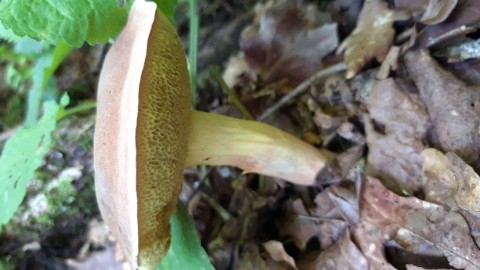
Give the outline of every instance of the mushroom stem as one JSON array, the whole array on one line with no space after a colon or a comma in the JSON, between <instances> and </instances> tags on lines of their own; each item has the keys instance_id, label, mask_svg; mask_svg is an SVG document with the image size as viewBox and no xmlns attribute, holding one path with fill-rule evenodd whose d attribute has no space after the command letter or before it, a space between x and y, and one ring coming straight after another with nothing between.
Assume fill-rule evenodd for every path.
<instances>
[{"instance_id":1,"label":"mushroom stem","mask_svg":"<svg viewBox=\"0 0 480 270\"><path fill-rule=\"evenodd\" d=\"M324 167L330 156L327 152L323 152L293 136L276 128L263 123L239 119L206 112L193 111L192 115L188 148L185 166L204 165L228 165L242 168L246 174L252 172L280 178L295 184L304 185L310 185L314 183L317 173Z\"/></svg>"}]
</instances>

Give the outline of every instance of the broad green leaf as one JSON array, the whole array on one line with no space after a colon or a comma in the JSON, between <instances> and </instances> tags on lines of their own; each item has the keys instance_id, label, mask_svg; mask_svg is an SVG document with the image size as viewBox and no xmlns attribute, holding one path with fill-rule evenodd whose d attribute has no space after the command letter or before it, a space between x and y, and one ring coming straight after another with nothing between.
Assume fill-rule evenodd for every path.
<instances>
[{"instance_id":1,"label":"broad green leaf","mask_svg":"<svg viewBox=\"0 0 480 270\"><path fill-rule=\"evenodd\" d=\"M193 223L193 221L186 208L182 203L179 203L175 214L170 219L172 237L171 238L171 244L170 249L157 270L191 269L202 270L212 270L214 269L210 262L209 258L205 251L201 246L197 231Z\"/></svg>"},{"instance_id":2,"label":"broad green leaf","mask_svg":"<svg viewBox=\"0 0 480 270\"><path fill-rule=\"evenodd\" d=\"M48 152L51 142L51 134L55 128L57 112L68 103L68 97L64 96L61 101L60 105L53 100L45 102L43 106L43 115L39 122L29 127L20 127L17 131L6 143L0 158L0 225L8 223L21 203L26 193L26 189L29 182L34 176L35 170L41 166L44 155Z\"/></svg>"},{"instance_id":3,"label":"broad green leaf","mask_svg":"<svg viewBox=\"0 0 480 270\"><path fill-rule=\"evenodd\" d=\"M157 4L157 8L163 12L166 16L172 23L174 22L174 18L175 10L178 0L152 0Z\"/></svg>"},{"instance_id":4,"label":"broad green leaf","mask_svg":"<svg viewBox=\"0 0 480 270\"><path fill-rule=\"evenodd\" d=\"M116 36L123 27L126 22L127 16L127 12L126 8L119 8L117 0L64 0L60 1L44 0L2 0L0 3L0 19L6 29L12 29L17 36L28 36L37 40L44 40L52 44L57 44L60 40L65 40L68 45L75 47L81 47L86 40L91 46L97 43L105 43L111 38Z\"/></svg>"}]
</instances>

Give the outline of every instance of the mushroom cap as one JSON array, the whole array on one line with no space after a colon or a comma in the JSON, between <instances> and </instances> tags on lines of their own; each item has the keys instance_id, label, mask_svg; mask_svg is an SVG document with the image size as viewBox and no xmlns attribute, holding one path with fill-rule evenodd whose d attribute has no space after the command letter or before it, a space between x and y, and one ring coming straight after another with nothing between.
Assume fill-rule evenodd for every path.
<instances>
[{"instance_id":1,"label":"mushroom cap","mask_svg":"<svg viewBox=\"0 0 480 270\"><path fill-rule=\"evenodd\" d=\"M175 30L166 17L156 10L156 4L142 0L136 0L131 10L127 23L105 58L99 81L97 101L97 115L94 139L94 164L97 201L102 215L133 268L152 269L157 266L168 250L170 242L169 218L175 209L183 178L182 173L186 153L190 120L190 85L184 51Z\"/></svg>"}]
</instances>

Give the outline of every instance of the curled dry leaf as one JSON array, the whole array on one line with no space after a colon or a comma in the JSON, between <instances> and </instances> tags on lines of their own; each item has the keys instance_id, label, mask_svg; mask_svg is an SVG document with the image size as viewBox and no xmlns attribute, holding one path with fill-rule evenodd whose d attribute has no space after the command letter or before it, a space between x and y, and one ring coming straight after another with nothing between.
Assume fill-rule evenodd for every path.
<instances>
[{"instance_id":1,"label":"curled dry leaf","mask_svg":"<svg viewBox=\"0 0 480 270\"><path fill-rule=\"evenodd\" d=\"M454 153L450 152L445 155L436 149L428 148L423 151L422 155L424 159L423 166L423 174L427 181L425 191L425 195L427 200L456 209L460 207L469 212L475 213L480 211L480 177L473 169Z\"/></svg>"},{"instance_id":2,"label":"curled dry leaf","mask_svg":"<svg viewBox=\"0 0 480 270\"><path fill-rule=\"evenodd\" d=\"M393 26L393 22L397 20L406 19L407 17L405 13L389 10L386 2L379 0L366 0L358 18L357 26L347 39L344 40L337 51L340 52L345 50L344 59L348 66L346 77L351 78L362 69L365 64L374 58L380 62L385 58L392 44L395 32Z\"/></svg>"},{"instance_id":3,"label":"curled dry leaf","mask_svg":"<svg viewBox=\"0 0 480 270\"><path fill-rule=\"evenodd\" d=\"M286 252L284 247L282 243L278 241L272 240L263 244L263 246L273 260L280 262L284 262L288 264L293 269L297 270L297 268L294 259Z\"/></svg>"},{"instance_id":4,"label":"curled dry leaf","mask_svg":"<svg viewBox=\"0 0 480 270\"><path fill-rule=\"evenodd\" d=\"M388 262L384 256L384 250L385 234L389 235L388 234L388 227L384 227L380 228L376 225L372 224L365 220L361 220L363 221L352 228L352 233L354 241L362 252L368 263L370 269L387 270L395 270L395 268Z\"/></svg>"},{"instance_id":5,"label":"curled dry leaf","mask_svg":"<svg viewBox=\"0 0 480 270\"><path fill-rule=\"evenodd\" d=\"M336 209L334 205L329 199L326 191L321 193L324 200L322 202L324 216L311 216L305 208L302 201L298 199L289 204L288 207L285 219L280 222L279 227L281 235L290 236L299 249L304 250L309 240L313 237L317 237L322 248L330 246L339 240L348 225L345 221L341 220L341 216Z\"/></svg>"},{"instance_id":6,"label":"curled dry leaf","mask_svg":"<svg viewBox=\"0 0 480 270\"><path fill-rule=\"evenodd\" d=\"M408 70L419 90L421 99L426 106L429 114L434 126L434 131L438 137L438 141L443 150L454 152L468 163L471 164L479 159L480 147L480 123L478 120L480 117L480 87L468 85L440 67L440 65L430 57L426 51L411 51L405 55L405 62Z\"/></svg>"},{"instance_id":7,"label":"curled dry leaf","mask_svg":"<svg viewBox=\"0 0 480 270\"><path fill-rule=\"evenodd\" d=\"M466 1L459 1L459 2L446 20L438 24L428 25L420 31L416 38L416 46L420 48L432 47L441 43L455 40L458 37L463 36L476 30L475 24L477 24L480 16L480 0L470 0Z\"/></svg>"},{"instance_id":8,"label":"curled dry leaf","mask_svg":"<svg viewBox=\"0 0 480 270\"><path fill-rule=\"evenodd\" d=\"M377 124L384 127L382 132L376 131L373 125L370 121L366 121L366 138L369 149L367 170L370 175L379 177L391 186L408 193L418 190L423 186L421 166L422 166L422 157L420 153L424 149L423 140L426 135L429 121L426 109L419 99L418 94L404 92L400 87L393 79L387 79L376 83L373 88L368 101L368 107L370 115Z\"/></svg>"},{"instance_id":9,"label":"curled dry leaf","mask_svg":"<svg viewBox=\"0 0 480 270\"><path fill-rule=\"evenodd\" d=\"M443 251L451 266L463 269L480 269L480 251L473 240L467 223L462 215L455 211L448 211L442 206L424 201L414 197L401 197L388 190L376 179L368 177L360 199L361 215L362 221L370 224L383 231L383 233L392 238L404 248L414 252L420 252L422 249L422 245L432 245Z\"/></svg>"},{"instance_id":10,"label":"curled dry leaf","mask_svg":"<svg viewBox=\"0 0 480 270\"><path fill-rule=\"evenodd\" d=\"M444 21L450 14L456 6L459 0L430 0L422 17L420 21L425 24L431 25L433 24L437 24Z\"/></svg>"},{"instance_id":11,"label":"curled dry leaf","mask_svg":"<svg viewBox=\"0 0 480 270\"><path fill-rule=\"evenodd\" d=\"M299 267L306 270L323 269L331 270L340 269L346 269L365 270L370 269L367 260L353 241L351 240L349 231L345 229L342 239L324 251L320 252L318 256L312 260L299 262Z\"/></svg>"},{"instance_id":12,"label":"curled dry leaf","mask_svg":"<svg viewBox=\"0 0 480 270\"><path fill-rule=\"evenodd\" d=\"M259 6L256 10L256 23L244 30L240 42L240 46L249 65L255 69L265 81L271 82L286 78L293 82L298 83L308 78L322 67L322 58L334 51L338 44L337 23L324 24L318 19L324 17L311 7L305 9L298 5L298 1L278 1L277 5L271 1L266 4Z\"/></svg>"}]
</instances>

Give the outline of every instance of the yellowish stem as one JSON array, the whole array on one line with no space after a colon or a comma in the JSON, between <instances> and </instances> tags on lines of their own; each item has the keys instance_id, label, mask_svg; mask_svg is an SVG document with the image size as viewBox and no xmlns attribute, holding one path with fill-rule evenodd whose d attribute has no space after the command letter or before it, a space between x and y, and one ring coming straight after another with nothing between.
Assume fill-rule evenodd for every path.
<instances>
[{"instance_id":1,"label":"yellowish stem","mask_svg":"<svg viewBox=\"0 0 480 270\"><path fill-rule=\"evenodd\" d=\"M228 165L242 168L246 174L252 172L275 177L300 185L310 185L314 183L317 173L324 167L330 156L328 153L320 151L314 147L287 133L276 128L263 123L238 119L211 113L193 111L186 163L186 167L197 165Z\"/></svg>"}]
</instances>

